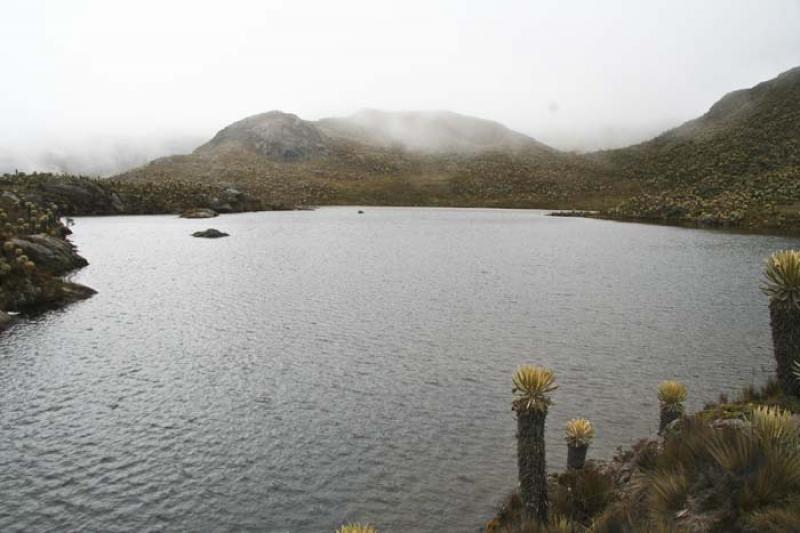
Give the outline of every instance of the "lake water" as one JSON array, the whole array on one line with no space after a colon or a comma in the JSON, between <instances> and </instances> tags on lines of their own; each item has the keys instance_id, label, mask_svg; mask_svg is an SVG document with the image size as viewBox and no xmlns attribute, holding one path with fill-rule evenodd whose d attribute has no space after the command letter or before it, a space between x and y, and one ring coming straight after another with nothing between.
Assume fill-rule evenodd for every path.
<instances>
[{"instance_id":1,"label":"lake water","mask_svg":"<svg viewBox=\"0 0 800 533\"><path fill-rule=\"evenodd\" d=\"M521 362L552 366L559 382L547 426L549 468L562 468L566 454L562 437L564 422L575 415L592 419L598 433L589 455L599 459L657 429L656 384L669 377L685 381L690 391L690 407L766 378L772 365L766 298L759 291L761 260L775 249L800 246L797 239L546 216L534 211L391 208L340 207L307 212L252 213L195 221L166 216L76 219L74 240L91 263L74 278L100 291L94 298L19 324L0 336L0 529L4 531L219 531L328 532L347 520L370 520L387 532L476 532L516 482L515 420L510 408L512 373ZM191 232L211 226L231 233L227 239L191 239Z\"/></svg>"}]
</instances>

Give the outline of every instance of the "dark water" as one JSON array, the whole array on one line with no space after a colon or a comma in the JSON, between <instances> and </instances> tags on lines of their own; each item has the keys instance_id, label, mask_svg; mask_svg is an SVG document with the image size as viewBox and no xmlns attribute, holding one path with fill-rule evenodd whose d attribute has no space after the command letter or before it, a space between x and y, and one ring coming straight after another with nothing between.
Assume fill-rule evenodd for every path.
<instances>
[{"instance_id":1,"label":"dark water","mask_svg":"<svg viewBox=\"0 0 800 533\"><path fill-rule=\"evenodd\" d=\"M514 419L510 410L510 375L521 362L534 362L554 367L560 384L548 422L549 463L553 469L565 463L562 426L573 415L591 417L599 432L589 455L608 458L615 447L654 432L658 420L654 389L663 378L679 378L689 385L692 405L764 378L771 365L766 300L758 291L761 260L774 249L799 245L796 239L543 216L531 211L392 209L327 208L316 211L232 215L206 222L163 217L80 218L74 239L92 264L75 277L100 291L95 298L16 326L0 337L0 531L220 531L329 532L346 520L372 520L386 532L476 532L502 496L515 485ZM191 232L212 225L233 236L215 241L189 238Z\"/></svg>"}]
</instances>

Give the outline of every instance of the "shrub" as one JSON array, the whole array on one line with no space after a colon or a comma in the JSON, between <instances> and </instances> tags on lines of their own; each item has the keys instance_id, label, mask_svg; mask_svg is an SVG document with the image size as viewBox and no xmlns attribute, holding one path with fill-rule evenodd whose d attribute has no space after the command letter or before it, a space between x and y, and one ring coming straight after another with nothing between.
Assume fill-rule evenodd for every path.
<instances>
[{"instance_id":1,"label":"shrub","mask_svg":"<svg viewBox=\"0 0 800 533\"><path fill-rule=\"evenodd\" d=\"M585 468L578 470L568 470L556 476L551 484L551 509L555 516L562 516L579 523L588 524L596 516L605 510L614 498L614 482L611 476L593 466L590 461Z\"/></svg>"}]
</instances>

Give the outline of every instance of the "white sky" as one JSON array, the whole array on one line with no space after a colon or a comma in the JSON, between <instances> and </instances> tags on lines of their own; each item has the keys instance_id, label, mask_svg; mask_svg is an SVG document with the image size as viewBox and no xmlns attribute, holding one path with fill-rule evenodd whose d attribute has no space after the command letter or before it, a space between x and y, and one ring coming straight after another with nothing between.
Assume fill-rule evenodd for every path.
<instances>
[{"instance_id":1,"label":"white sky","mask_svg":"<svg viewBox=\"0 0 800 533\"><path fill-rule=\"evenodd\" d=\"M700 114L726 92L768 79L800 63L800 0L583 1L429 0L226 1L0 0L0 165L34 166L43 152L74 159L77 171L102 160L117 165L191 148L228 123L255 113L277 108L309 119L348 114L365 107L393 110L446 109L496 120L563 150L618 146L639 141Z\"/></svg>"}]
</instances>

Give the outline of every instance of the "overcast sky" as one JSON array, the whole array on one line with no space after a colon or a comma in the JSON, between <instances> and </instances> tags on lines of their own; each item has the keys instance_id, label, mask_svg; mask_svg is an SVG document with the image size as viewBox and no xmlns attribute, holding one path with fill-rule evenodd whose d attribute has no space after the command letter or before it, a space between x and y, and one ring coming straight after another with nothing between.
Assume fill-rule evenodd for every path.
<instances>
[{"instance_id":1,"label":"overcast sky","mask_svg":"<svg viewBox=\"0 0 800 533\"><path fill-rule=\"evenodd\" d=\"M608 1L403 0L237 1L0 0L0 171L61 162L75 172L136 164L147 158L190 149L228 123L254 113L278 109L309 119L348 114L365 107L392 110L445 109L496 120L558 148L587 150L636 142L702 113L724 93L768 79L800 63L800 0Z\"/></svg>"}]
</instances>

